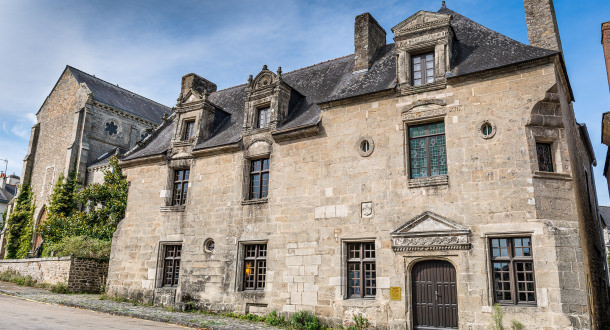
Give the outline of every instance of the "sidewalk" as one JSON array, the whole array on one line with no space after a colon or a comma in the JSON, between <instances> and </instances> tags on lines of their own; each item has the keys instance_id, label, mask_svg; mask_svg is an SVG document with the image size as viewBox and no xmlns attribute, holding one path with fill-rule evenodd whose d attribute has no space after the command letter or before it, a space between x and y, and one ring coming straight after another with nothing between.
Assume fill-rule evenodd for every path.
<instances>
[{"instance_id":1,"label":"sidewalk","mask_svg":"<svg viewBox=\"0 0 610 330\"><path fill-rule=\"evenodd\" d=\"M282 329L270 326L264 323L254 322L212 314L177 312L170 311L162 307L155 307L139 305L135 305L127 302L119 303L108 299L104 300L100 300L100 294L54 294L47 290L38 288L19 286L15 284L0 281L0 293L36 301L67 306L82 308L115 315L131 317L155 321L166 322L196 328L223 329Z\"/></svg>"}]
</instances>

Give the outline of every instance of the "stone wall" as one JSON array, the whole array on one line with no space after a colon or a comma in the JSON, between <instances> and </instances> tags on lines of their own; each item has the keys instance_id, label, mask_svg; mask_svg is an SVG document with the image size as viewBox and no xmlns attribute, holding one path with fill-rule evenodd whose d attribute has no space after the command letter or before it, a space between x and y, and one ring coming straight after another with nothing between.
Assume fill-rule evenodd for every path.
<instances>
[{"instance_id":1,"label":"stone wall","mask_svg":"<svg viewBox=\"0 0 610 330\"><path fill-rule=\"evenodd\" d=\"M610 86L610 21L602 24L601 30L602 38L602 42L607 73L609 86Z\"/></svg>"},{"instance_id":2,"label":"stone wall","mask_svg":"<svg viewBox=\"0 0 610 330\"><path fill-rule=\"evenodd\" d=\"M16 259L4 260L0 260L0 272L11 269L24 276L28 275L40 283L45 283L53 285L62 283L67 284L68 289L73 292L99 292L106 280L108 271L108 261L104 260L69 257L52 257L50 258Z\"/></svg>"}]
</instances>

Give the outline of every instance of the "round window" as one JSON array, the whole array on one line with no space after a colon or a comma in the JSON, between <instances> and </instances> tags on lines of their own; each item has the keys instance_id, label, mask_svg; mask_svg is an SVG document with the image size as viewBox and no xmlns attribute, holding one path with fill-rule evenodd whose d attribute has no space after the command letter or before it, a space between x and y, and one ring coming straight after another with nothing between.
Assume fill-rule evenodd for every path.
<instances>
[{"instance_id":1,"label":"round window","mask_svg":"<svg viewBox=\"0 0 610 330\"><path fill-rule=\"evenodd\" d=\"M107 122L106 121L104 130L109 136L113 136L118 134L119 128L118 124L113 120L111 120Z\"/></svg>"},{"instance_id":2,"label":"round window","mask_svg":"<svg viewBox=\"0 0 610 330\"><path fill-rule=\"evenodd\" d=\"M213 252L215 247L215 243L213 239L207 239L204 244L204 250L207 252Z\"/></svg>"},{"instance_id":3,"label":"round window","mask_svg":"<svg viewBox=\"0 0 610 330\"><path fill-rule=\"evenodd\" d=\"M367 136L368 137L361 137L358 141L356 145L356 148L361 157L367 157L372 154L373 151L375 146L373 141L372 138Z\"/></svg>"},{"instance_id":4,"label":"round window","mask_svg":"<svg viewBox=\"0 0 610 330\"><path fill-rule=\"evenodd\" d=\"M494 136L496 132L496 125L486 120L485 120L480 123L479 128L479 134L482 138L486 139L490 139Z\"/></svg>"},{"instance_id":5,"label":"round window","mask_svg":"<svg viewBox=\"0 0 610 330\"><path fill-rule=\"evenodd\" d=\"M361 148L362 152L366 153L367 152L368 152L370 148L370 143L366 140L361 143Z\"/></svg>"}]
</instances>

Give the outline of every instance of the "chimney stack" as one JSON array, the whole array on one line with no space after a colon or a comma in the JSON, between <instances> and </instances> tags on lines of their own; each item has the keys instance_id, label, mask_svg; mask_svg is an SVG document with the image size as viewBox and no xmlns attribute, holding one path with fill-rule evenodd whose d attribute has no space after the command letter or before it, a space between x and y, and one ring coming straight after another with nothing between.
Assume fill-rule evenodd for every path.
<instances>
[{"instance_id":1,"label":"chimney stack","mask_svg":"<svg viewBox=\"0 0 610 330\"><path fill-rule=\"evenodd\" d=\"M610 86L610 21L607 22L603 23L602 22L601 33L602 37L601 39L603 47L607 74L608 78L609 88Z\"/></svg>"},{"instance_id":2,"label":"chimney stack","mask_svg":"<svg viewBox=\"0 0 610 330\"><path fill-rule=\"evenodd\" d=\"M354 38L355 46L355 60L354 71L366 70L369 69L372 64L377 51L386 44L386 32L369 13L364 13L356 17L355 22Z\"/></svg>"},{"instance_id":3,"label":"chimney stack","mask_svg":"<svg viewBox=\"0 0 610 330\"><path fill-rule=\"evenodd\" d=\"M552 0L523 0L524 4L529 43L529 45L562 52L562 47L556 19L555 12Z\"/></svg>"},{"instance_id":4,"label":"chimney stack","mask_svg":"<svg viewBox=\"0 0 610 330\"><path fill-rule=\"evenodd\" d=\"M185 95L190 89L192 89L203 95L205 90L209 93L217 92L217 86L213 83L202 77L194 73L190 73L182 77L181 91L181 95Z\"/></svg>"}]
</instances>

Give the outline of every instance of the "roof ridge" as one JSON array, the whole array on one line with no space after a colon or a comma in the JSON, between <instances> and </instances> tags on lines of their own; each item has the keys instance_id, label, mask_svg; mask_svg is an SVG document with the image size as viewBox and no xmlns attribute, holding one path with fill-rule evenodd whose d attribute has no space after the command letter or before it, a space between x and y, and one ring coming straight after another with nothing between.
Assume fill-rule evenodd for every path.
<instances>
[{"instance_id":1,"label":"roof ridge","mask_svg":"<svg viewBox=\"0 0 610 330\"><path fill-rule=\"evenodd\" d=\"M76 68L69 65L66 66L69 68L75 70L86 75L102 82L111 86L133 94L133 96L137 96L147 100L164 107L171 109L171 107L167 106L149 98L141 95L132 91L128 90L125 88L121 87L117 84L114 84L107 81L103 79L99 78L94 75L88 73Z\"/></svg>"},{"instance_id":2,"label":"roof ridge","mask_svg":"<svg viewBox=\"0 0 610 330\"><path fill-rule=\"evenodd\" d=\"M223 91L225 91L236 88L243 86L245 86L248 84L241 84L239 85L234 86L230 87L229 87L219 90L218 90L215 92L210 94L210 95L216 93Z\"/></svg>"},{"instance_id":3,"label":"roof ridge","mask_svg":"<svg viewBox=\"0 0 610 330\"><path fill-rule=\"evenodd\" d=\"M353 54L349 54L344 56L343 56L325 61L314 64L308 66L284 73L284 75L286 75L299 71L303 70L323 64L337 60L343 59L355 55Z\"/></svg>"}]
</instances>

